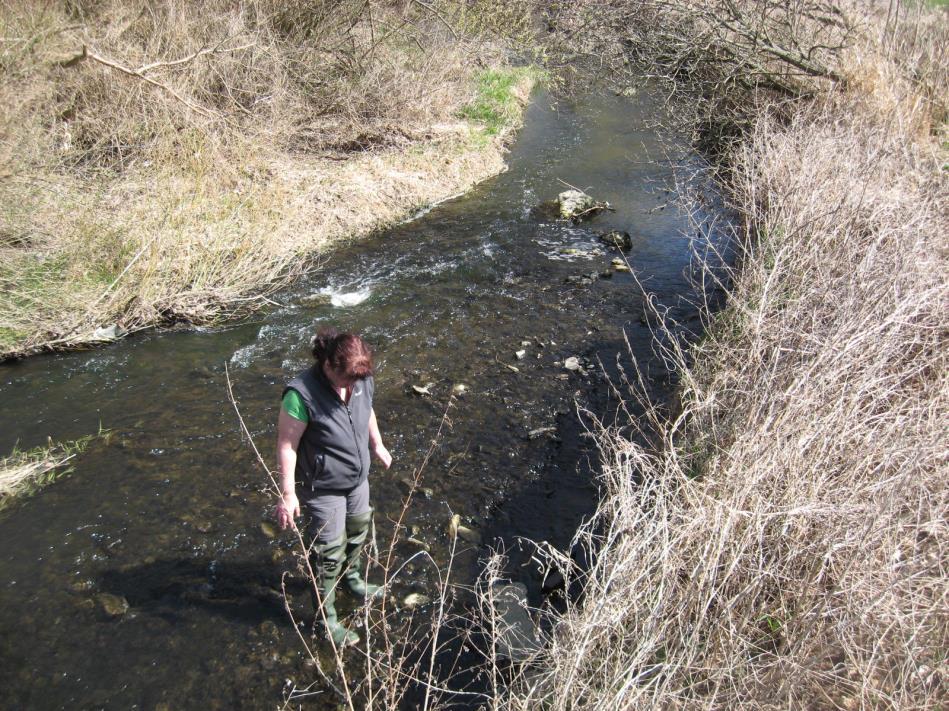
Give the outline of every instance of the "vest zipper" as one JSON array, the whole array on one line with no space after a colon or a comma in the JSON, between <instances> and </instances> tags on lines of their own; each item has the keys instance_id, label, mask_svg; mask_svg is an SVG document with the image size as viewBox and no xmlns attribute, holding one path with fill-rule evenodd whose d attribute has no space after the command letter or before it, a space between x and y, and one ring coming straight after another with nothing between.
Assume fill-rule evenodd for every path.
<instances>
[{"instance_id":1,"label":"vest zipper","mask_svg":"<svg viewBox=\"0 0 949 711\"><path fill-rule=\"evenodd\" d=\"M353 435L355 448L359 464L359 475L361 475L364 467L361 451L350 408L347 402L342 399L336 391L335 388L329 387L330 390L340 404L345 408ZM352 395L350 392L350 398Z\"/></svg>"},{"instance_id":2,"label":"vest zipper","mask_svg":"<svg viewBox=\"0 0 949 711\"><path fill-rule=\"evenodd\" d=\"M354 443L360 466L359 474L361 474L364 467L357 435L352 417L352 414L348 404L344 404L354 438Z\"/></svg>"}]
</instances>

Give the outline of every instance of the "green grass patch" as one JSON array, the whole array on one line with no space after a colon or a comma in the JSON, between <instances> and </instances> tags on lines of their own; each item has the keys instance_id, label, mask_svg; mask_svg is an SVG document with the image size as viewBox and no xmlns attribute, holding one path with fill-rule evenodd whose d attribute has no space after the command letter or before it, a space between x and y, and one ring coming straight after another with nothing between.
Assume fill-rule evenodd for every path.
<instances>
[{"instance_id":1,"label":"green grass patch","mask_svg":"<svg viewBox=\"0 0 949 711\"><path fill-rule=\"evenodd\" d=\"M13 328L5 327L0 327L0 352L12 350L26 337L26 334Z\"/></svg>"},{"instance_id":2,"label":"green grass patch","mask_svg":"<svg viewBox=\"0 0 949 711\"><path fill-rule=\"evenodd\" d=\"M481 123L485 134L491 137L517 125L522 111L522 105L517 95L516 88L526 80L537 78L538 72L534 67L518 67L514 68L488 69L476 75L477 93L474 100L459 111L461 117Z\"/></svg>"},{"instance_id":3,"label":"green grass patch","mask_svg":"<svg viewBox=\"0 0 949 711\"><path fill-rule=\"evenodd\" d=\"M31 495L60 478L72 472L73 468L71 463L75 457L84 452L90 443L100 437L108 438L110 431L101 429L97 433L66 442L55 443L50 439L46 445L23 451L15 447L12 453L0 460L0 511L17 498Z\"/></svg>"}]
</instances>

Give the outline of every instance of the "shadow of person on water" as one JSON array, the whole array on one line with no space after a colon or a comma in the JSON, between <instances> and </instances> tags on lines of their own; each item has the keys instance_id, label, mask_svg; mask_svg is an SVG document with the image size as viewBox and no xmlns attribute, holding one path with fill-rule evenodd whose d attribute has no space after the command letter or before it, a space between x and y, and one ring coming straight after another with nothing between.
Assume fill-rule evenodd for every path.
<instances>
[{"instance_id":1,"label":"shadow of person on water","mask_svg":"<svg viewBox=\"0 0 949 711\"><path fill-rule=\"evenodd\" d=\"M101 574L98 587L103 592L123 597L136 612L174 619L183 617L188 610L196 608L253 626L268 620L283 626L291 626L281 586L281 576L286 568L265 557L235 561L222 561L201 557L192 559L160 559L121 569L108 570ZM298 576L286 576L287 595L295 609L301 607L296 599L308 594L308 585Z\"/></svg>"}]
</instances>

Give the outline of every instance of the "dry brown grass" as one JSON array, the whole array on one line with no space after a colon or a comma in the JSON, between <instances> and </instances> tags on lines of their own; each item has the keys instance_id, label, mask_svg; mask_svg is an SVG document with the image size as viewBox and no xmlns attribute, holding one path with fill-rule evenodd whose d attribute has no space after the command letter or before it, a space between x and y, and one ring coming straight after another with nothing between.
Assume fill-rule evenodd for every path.
<instances>
[{"instance_id":1,"label":"dry brown grass","mask_svg":"<svg viewBox=\"0 0 949 711\"><path fill-rule=\"evenodd\" d=\"M664 354L681 374L681 410L671 416L645 403L648 416L635 424L656 446L645 449L605 427L599 431L606 493L594 522L578 534L578 542L599 554L584 579L584 599L570 605L529 681L524 678L494 704L506 708L841 708L941 709L949 692L945 654L949 640L947 559L949 378L946 186L943 110L931 88L945 85L945 68L918 59L944 50L917 45L931 18L921 17L919 33L871 12L860 16L865 31L836 67L848 87L770 115L762 113L732 158L732 196L745 217L741 257L725 309L712 317L706 337L687 352L669 348ZM579 573L552 552L552 559L569 577ZM905 73L908 66L929 66L926 72ZM630 397L643 392L631 376Z\"/></svg>"},{"instance_id":2,"label":"dry brown grass","mask_svg":"<svg viewBox=\"0 0 949 711\"><path fill-rule=\"evenodd\" d=\"M502 61L502 45L490 22L508 16L509 41L520 34L524 5L514 0L492 7L483 3L340 2L252 3L235 0L211 2L111 0L54 5L38 2L0 4L0 99L7 108L0 122L0 356L88 342L97 328L115 323L126 331L174 320L203 322L263 303L267 294L312 264L315 251L333 239L370 230L456 192L501 169L500 150L504 135L484 140L477 126L458 119L459 111L476 97L476 73Z\"/></svg>"}]
</instances>

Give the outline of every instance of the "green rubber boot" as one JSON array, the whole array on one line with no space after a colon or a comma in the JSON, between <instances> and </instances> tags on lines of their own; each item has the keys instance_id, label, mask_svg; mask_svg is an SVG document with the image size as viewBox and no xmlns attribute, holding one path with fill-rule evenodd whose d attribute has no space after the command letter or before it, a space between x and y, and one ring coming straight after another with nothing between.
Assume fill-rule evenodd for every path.
<instances>
[{"instance_id":1,"label":"green rubber boot","mask_svg":"<svg viewBox=\"0 0 949 711\"><path fill-rule=\"evenodd\" d=\"M325 617L325 626L327 633L337 647L359 643L359 637L356 633L347 629L338 619L335 607L336 591L336 583L346 555L347 543L345 536L341 536L338 540L327 544L318 543L314 546L316 553L316 558L314 571L318 578L319 597L313 595L317 621L321 620ZM322 615L319 611L322 604Z\"/></svg>"},{"instance_id":2,"label":"green rubber boot","mask_svg":"<svg viewBox=\"0 0 949 711\"><path fill-rule=\"evenodd\" d=\"M344 580L351 593L360 599L380 599L383 595L383 589L379 586L367 583L362 574L362 552L371 527L373 511L371 510L365 513L346 517L346 532L347 538L345 550L347 568L344 573Z\"/></svg>"}]
</instances>

